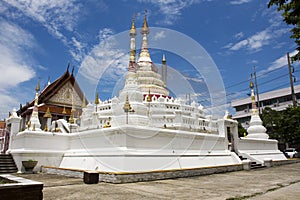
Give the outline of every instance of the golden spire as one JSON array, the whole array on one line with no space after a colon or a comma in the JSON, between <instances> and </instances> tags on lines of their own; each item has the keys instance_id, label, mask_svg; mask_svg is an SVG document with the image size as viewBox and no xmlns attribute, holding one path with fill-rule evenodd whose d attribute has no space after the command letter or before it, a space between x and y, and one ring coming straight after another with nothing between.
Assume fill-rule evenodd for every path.
<instances>
[{"instance_id":1,"label":"golden spire","mask_svg":"<svg viewBox=\"0 0 300 200\"><path fill-rule=\"evenodd\" d=\"M150 93L150 89L149 89L147 97L147 102L152 102L152 101Z\"/></svg>"},{"instance_id":2,"label":"golden spire","mask_svg":"<svg viewBox=\"0 0 300 200\"><path fill-rule=\"evenodd\" d=\"M125 112L130 112L128 111L132 110L131 106L129 102L129 98L127 93L126 96L126 98L125 103L123 107L123 108Z\"/></svg>"},{"instance_id":3,"label":"golden spire","mask_svg":"<svg viewBox=\"0 0 300 200\"><path fill-rule=\"evenodd\" d=\"M141 30L141 34L147 34L148 35L150 33L147 21L147 11L145 11L144 19L143 26Z\"/></svg>"},{"instance_id":4,"label":"golden spire","mask_svg":"<svg viewBox=\"0 0 300 200\"><path fill-rule=\"evenodd\" d=\"M135 36L137 35L135 25L134 23L135 19L135 14L136 16L135 12L132 18L132 23L130 32L130 36L134 37Z\"/></svg>"},{"instance_id":5,"label":"golden spire","mask_svg":"<svg viewBox=\"0 0 300 200\"><path fill-rule=\"evenodd\" d=\"M69 122L70 124L74 124L75 120L74 119L74 115L72 111L71 112L71 116L70 114Z\"/></svg>"},{"instance_id":6,"label":"golden spire","mask_svg":"<svg viewBox=\"0 0 300 200\"><path fill-rule=\"evenodd\" d=\"M36 90L36 92L34 104L36 107L38 104L38 93L40 90L40 80L38 80L38 83L35 90Z\"/></svg>"},{"instance_id":7,"label":"golden spire","mask_svg":"<svg viewBox=\"0 0 300 200\"><path fill-rule=\"evenodd\" d=\"M65 107L64 105L63 109L62 114L67 114Z\"/></svg>"},{"instance_id":8,"label":"golden spire","mask_svg":"<svg viewBox=\"0 0 300 200\"><path fill-rule=\"evenodd\" d=\"M130 43L130 58L129 62L128 71L134 72L136 67L136 53L135 36L137 35L134 23L134 19L135 15L134 13L132 20L132 26L130 32L130 34L129 34L131 38Z\"/></svg>"},{"instance_id":9,"label":"golden spire","mask_svg":"<svg viewBox=\"0 0 300 200\"><path fill-rule=\"evenodd\" d=\"M96 105L99 104L99 97L98 92L96 92L95 100L94 104L95 103Z\"/></svg>"},{"instance_id":10,"label":"golden spire","mask_svg":"<svg viewBox=\"0 0 300 200\"><path fill-rule=\"evenodd\" d=\"M50 108L48 106L46 113L44 115L45 118L51 118L52 116L50 112Z\"/></svg>"},{"instance_id":11,"label":"golden spire","mask_svg":"<svg viewBox=\"0 0 300 200\"><path fill-rule=\"evenodd\" d=\"M73 102L72 100L72 105L71 112L70 116L69 121L70 124L74 124L75 120L74 119L74 114L76 110L75 111L75 107Z\"/></svg>"},{"instance_id":12,"label":"golden spire","mask_svg":"<svg viewBox=\"0 0 300 200\"><path fill-rule=\"evenodd\" d=\"M254 85L252 79L252 73L250 77L250 81L251 95L252 107L252 111L253 113L257 113L257 109L255 97L254 90Z\"/></svg>"},{"instance_id":13,"label":"golden spire","mask_svg":"<svg viewBox=\"0 0 300 200\"><path fill-rule=\"evenodd\" d=\"M150 33L147 21L146 10L145 13L143 27L141 29L141 33L143 37L142 41L142 45L139 57L138 62L142 61L145 62L152 62L148 49L148 46L147 35Z\"/></svg>"},{"instance_id":14,"label":"golden spire","mask_svg":"<svg viewBox=\"0 0 300 200\"><path fill-rule=\"evenodd\" d=\"M82 104L82 108L86 108L86 99L84 94Z\"/></svg>"},{"instance_id":15,"label":"golden spire","mask_svg":"<svg viewBox=\"0 0 300 200\"><path fill-rule=\"evenodd\" d=\"M40 80L38 80L38 83L35 90L36 90L36 92L37 94L40 90Z\"/></svg>"},{"instance_id":16,"label":"golden spire","mask_svg":"<svg viewBox=\"0 0 300 200\"><path fill-rule=\"evenodd\" d=\"M252 73L250 76L250 88L253 89L254 87L254 85L252 79Z\"/></svg>"}]
</instances>

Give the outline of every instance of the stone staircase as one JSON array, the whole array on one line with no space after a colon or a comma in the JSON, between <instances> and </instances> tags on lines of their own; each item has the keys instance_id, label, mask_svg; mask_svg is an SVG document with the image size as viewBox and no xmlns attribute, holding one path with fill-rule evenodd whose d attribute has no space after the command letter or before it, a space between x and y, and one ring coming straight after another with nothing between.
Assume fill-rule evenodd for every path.
<instances>
[{"instance_id":1,"label":"stone staircase","mask_svg":"<svg viewBox=\"0 0 300 200\"><path fill-rule=\"evenodd\" d=\"M251 164L251 169L255 169L264 168L265 166L261 164L257 163L254 161L252 161ZM248 159L241 156L238 157L242 160L242 161Z\"/></svg>"},{"instance_id":2,"label":"stone staircase","mask_svg":"<svg viewBox=\"0 0 300 200\"><path fill-rule=\"evenodd\" d=\"M251 162L251 169L253 169L264 168L265 166L261 164L259 164L255 162Z\"/></svg>"},{"instance_id":3,"label":"stone staircase","mask_svg":"<svg viewBox=\"0 0 300 200\"><path fill-rule=\"evenodd\" d=\"M0 174L7 173L16 173L18 170L15 164L13 157L12 158L11 154L0 154Z\"/></svg>"}]
</instances>

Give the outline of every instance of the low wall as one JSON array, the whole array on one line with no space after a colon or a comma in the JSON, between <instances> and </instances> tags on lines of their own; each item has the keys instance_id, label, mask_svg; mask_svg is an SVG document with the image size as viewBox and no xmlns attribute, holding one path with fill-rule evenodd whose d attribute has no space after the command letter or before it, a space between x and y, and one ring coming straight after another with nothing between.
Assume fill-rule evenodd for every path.
<instances>
[{"instance_id":1,"label":"low wall","mask_svg":"<svg viewBox=\"0 0 300 200\"><path fill-rule=\"evenodd\" d=\"M237 140L236 147L238 155L251 160L260 164L263 164L265 159L270 159L274 161L281 160L286 160L286 158L282 152L278 150L278 144L277 140L268 139L264 139L244 138L239 138L241 139Z\"/></svg>"},{"instance_id":2,"label":"low wall","mask_svg":"<svg viewBox=\"0 0 300 200\"><path fill-rule=\"evenodd\" d=\"M99 172L99 181L111 183L125 183L145 181L150 181L175 178L180 178L212 174L219 173L229 172L243 170L243 164L237 164L235 165L219 166L209 167L197 168L185 169L167 170L163 170L144 172ZM70 176L79 177L83 177L83 172L85 171L71 169L51 167L49 166L43 166L42 171L46 173L66 175Z\"/></svg>"},{"instance_id":3,"label":"low wall","mask_svg":"<svg viewBox=\"0 0 300 200\"><path fill-rule=\"evenodd\" d=\"M286 165L287 164L300 163L300 159L295 158L297 159L292 158L292 159L283 160L277 161L273 161L272 164L274 166Z\"/></svg>"},{"instance_id":4,"label":"low wall","mask_svg":"<svg viewBox=\"0 0 300 200\"><path fill-rule=\"evenodd\" d=\"M14 176L7 174L3 174L5 175L0 175L0 177L15 182L15 183L0 184L0 199L16 199L37 200L42 200L43 198L43 191L42 193L43 187L43 183L33 181L19 177Z\"/></svg>"}]
</instances>

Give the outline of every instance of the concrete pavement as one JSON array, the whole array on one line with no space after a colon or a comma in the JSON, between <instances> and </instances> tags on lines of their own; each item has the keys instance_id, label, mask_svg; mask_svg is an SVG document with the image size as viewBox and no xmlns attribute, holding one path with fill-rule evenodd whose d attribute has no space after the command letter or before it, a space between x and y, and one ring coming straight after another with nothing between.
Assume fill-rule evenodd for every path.
<instances>
[{"instance_id":1,"label":"concrete pavement","mask_svg":"<svg viewBox=\"0 0 300 200\"><path fill-rule=\"evenodd\" d=\"M144 182L120 184L98 183L100 184L90 185L84 184L82 179L78 178L72 178L56 175L42 174L18 174L16 175L33 180L39 181L44 183L44 189L43 191L45 200L57 200L62 199L66 200L83 199L142 199L157 199L161 200L168 199L218 199L222 200L227 199L273 199L300 199L300 163L284 165L270 168L265 168L247 171L239 171L235 172L194 177Z\"/></svg>"}]
</instances>

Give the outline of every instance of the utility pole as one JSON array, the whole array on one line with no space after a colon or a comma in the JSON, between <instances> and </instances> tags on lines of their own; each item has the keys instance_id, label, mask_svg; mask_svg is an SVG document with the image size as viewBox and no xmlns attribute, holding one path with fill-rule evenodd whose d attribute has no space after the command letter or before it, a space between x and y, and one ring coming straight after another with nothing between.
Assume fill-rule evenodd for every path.
<instances>
[{"instance_id":1,"label":"utility pole","mask_svg":"<svg viewBox=\"0 0 300 200\"><path fill-rule=\"evenodd\" d=\"M288 52L287 54L288 66L289 72L290 84L291 90L291 94L293 105L293 107L297 107L297 103L296 96L294 91L294 87L293 80L292 71L290 63L290 57Z\"/></svg>"},{"instance_id":2,"label":"utility pole","mask_svg":"<svg viewBox=\"0 0 300 200\"><path fill-rule=\"evenodd\" d=\"M260 105L259 94L257 80L256 73L256 69L254 65L254 76L255 82L256 94L258 107L259 115L261 114Z\"/></svg>"}]
</instances>

